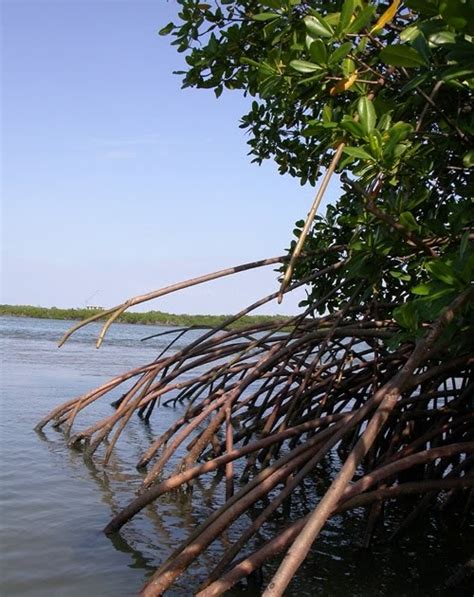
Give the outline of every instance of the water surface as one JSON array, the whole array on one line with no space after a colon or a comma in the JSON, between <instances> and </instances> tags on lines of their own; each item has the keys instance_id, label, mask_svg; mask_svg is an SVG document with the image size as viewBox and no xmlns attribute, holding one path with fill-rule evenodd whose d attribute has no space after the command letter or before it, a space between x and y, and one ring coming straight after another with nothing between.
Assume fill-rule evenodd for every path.
<instances>
[{"instance_id":1,"label":"water surface","mask_svg":"<svg viewBox=\"0 0 474 597\"><path fill-rule=\"evenodd\" d=\"M67 449L63 434L48 428L42 436L33 431L34 425L53 407L100 384L116 374L153 360L167 341L167 337L143 343L140 339L164 328L122 324L113 326L104 345L98 352L93 346L98 325L80 330L61 350L57 349L57 341L72 322L14 318L0 318L0 336L2 344L2 388L0 429L1 451L1 526L0 595L5 596L32 596L105 597L135 595L149 575L179 542L222 502L222 491L212 492L212 478L196 486L192 501L185 497L167 496L124 528L123 537L109 540L101 531L113 513L128 502L141 479L134 466L143 448L179 416L181 408L155 411L149 427L135 418L123 433L109 467L105 469L85 462L80 452ZM464 561L474 550L473 534L469 530L446 533L441 540L433 520L419 522L412 538L392 547L379 543L368 553L356 547L363 534L363 512L356 512L330 521L289 591L288 595L448 595L442 585L458 563ZM222 551L224 545L217 541L202 560L169 594L174 595L192 595L192 589ZM84 424L111 412L110 399L104 398L83 420ZM286 521L278 515L255 541L260 542ZM293 502L292 516L306 513L311 504ZM231 530L226 540L232 540L246 521L242 519ZM304 489L310 497L315 485L309 480ZM275 563L266 568L266 576L275 568ZM177 349L185 343L183 338L177 344ZM258 595L256 589L244 593Z\"/></svg>"}]
</instances>

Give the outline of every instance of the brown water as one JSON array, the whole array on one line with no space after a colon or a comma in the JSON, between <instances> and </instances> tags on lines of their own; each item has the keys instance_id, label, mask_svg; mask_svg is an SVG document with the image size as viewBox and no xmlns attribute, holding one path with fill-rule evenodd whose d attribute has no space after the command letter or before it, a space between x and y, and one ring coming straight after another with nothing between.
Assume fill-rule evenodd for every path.
<instances>
[{"instance_id":1,"label":"brown water","mask_svg":"<svg viewBox=\"0 0 474 597\"><path fill-rule=\"evenodd\" d=\"M179 542L222 502L222 491L212 491L212 476L196 486L192 498L172 496L161 500L124 528L122 536L111 541L100 532L114 512L127 503L141 479L134 466L142 449L180 415L180 409L163 408L155 412L150 427L136 419L130 423L118 444L115 457L107 469L87 464L80 453L67 448L62 434L48 428L43 436L32 431L38 420L55 405L95 386L114 375L153 359L166 340L141 343L140 339L154 332L149 326L116 325L100 352L93 347L94 327L84 329L59 351L56 342L70 322L0 317L0 332L2 343L2 389L0 431L1 450L0 591L1 596L76 596L105 597L135 595L148 576ZM364 530L363 512L357 511L331 520L289 590L288 595L418 596L471 594L444 589L444 582L458 564L474 552L474 527L439 535L436 517L419 522L412 537L394 546L379 541L370 552L357 547ZM192 568L169 595L188 595L225 547L217 541L198 565ZM307 482L291 512L292 517L306 513L314 498L314 483ZM110 399L105 399L83 422L111 412ZM260 542L285 522L281 516L275 518L256 541ZM227 540L232 540L247 521L243 518L232 527ZM399 514L394 508L385 525L389 528ZM259 595L259 590L237 590L233 594ZM271 563L264 571L268 577L276 563ZM378 536L382 539L390 534L381 529Z\"/></svg>"}]
</instances>

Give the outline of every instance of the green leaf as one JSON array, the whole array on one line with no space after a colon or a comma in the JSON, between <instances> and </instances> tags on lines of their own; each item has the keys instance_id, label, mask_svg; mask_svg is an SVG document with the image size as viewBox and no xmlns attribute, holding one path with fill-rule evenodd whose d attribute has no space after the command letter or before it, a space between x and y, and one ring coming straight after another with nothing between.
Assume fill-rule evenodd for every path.
<instances>
[{"instance_id":1,"label":"green leaf","mask_svg":"<svg viewBox=\"0 0 474 597\"><path fill-rule=\"evenodd\" d=\"M407 230L412 231L417 231L419 230L419 226L411 212L406 211L402 213L401 213L399 217L399 221Z\"/></svg>"},{"instance_id":2,"label":"green leaf","mask_svg":"<svg viewBox=\"0 0 474 597\"><path fill-rule=\"evenodd\" d=\"M413 130L413 126L409 123L401 121L395 122L389 130L390 139L397 143L404 140L411 134Z\"/></svg>"},{"instance_id":3,"label":"green leaf","mask_svg":"<svg viewBox=\"0 0 474 597\"><path fill-rule=\"evenodd\" d=\"M428 284L426 284L422 283L415 286L411 289L411 293L418 295L425 296L430 294L432 290L432 287Z\"/></svg>"},{"instance_id":4,"label":"green leaf","mask_svg":"<svg viewBox=\"0 0 474 597\"><path fill-rule=\"evenodd\" d=\"M345 272L348 278L358 278L365 277L371 274L371 270L373 269L373 261L369 258L363 253L354 253L351 257L347 265Z\"/></svg>"},{"instance_id":5,"label":"green leaf","mask_svg":"<svg viewBox=\"0 0 474 597\"><path fill-rule=\"evenodd\" d=\"M333 31L331 27L320 17L318 18L314 16L305 16L304 21L305 25L308 31L317 38L318 37L329 38L333 36Z\"/></svg>"},{"instance_id":6,"label":"green leaf","mask_svg":"<svg viewBox=\"0 0 474 597\"><path fill-rule=\"evenodd\" d=\"M453 299L457 292L457 291L452 288L445 287L435 291L431 291L429 295L414 300L417 305L419 314L425 320L432 321L438 318L443 308L449 304Z\"/></svg>"},{"instance_id":7,"label":"green leaf","mask_svg":"<svg viewBox=\"0 0 474 597\"><path fill-rule=\"evenodd\" d=\"M420 30L416 24L410 26L403 30L400 34L400 39L405 42L411 42L415 39L420 35Z\"/></svg>"},{"instance_id":8,"label":"green leaf","mask_svg":"<svg viewBox=\"0 0 474 597\"><path fill-rule=\"evenodd\" d=\"M268 76L262 83L260 89L260 96L264 98L270 97L275 91L281 83L279 76ZM263 64L261 68L264 68Z\"/></svg>"},{"instance_id":9,"label":"green leaf","mask_svg":"<svg viewBox=\"0 0 474 597\"><path fill-rule=\"evenodd\" d=\"M448 61L453 61L459 63L468 63L472 64L474 60L474 44L467 42L465 38L464 40L459 40L452 44L449 44L449 52L447 56Z\"/></svg>"},{"instance_id":10,"label":"green leaf","mask_svg":"<svg viewBox=\"0 0 474 597\"><path fill-rule=\"evenodd\" d=\"M376 156L380 160L382 156L382 140L381 136L380 131L374 129L367 134L372 155Z\"/></svg>"},{"instance_id":11,"label":"green leaf","mask_svg":"<svg viewBox=\"0 0 474 597\"><path fill-rule=\"evenodd\" d=\"M465 264L463 268L461 273L461 277L466 284L472 284L473 275L474 269L474 253L471 253L470 256L464 255L463 258L465 260Z\"/></svg>"},{"instance_id":12,"label":"green leaf","mask_svg":"<svg viewBox=\"0 0 474 597\"><path fill-rule=\"evenodd\" d=\"M474 77L474 62L466 64L461 64L450 67L442 71L441 76L442 80L447 81L451 81L456 79L463 80L470 79Z\"/></svg>"},{"instance_id":13,"label":"green leaf","mask_svg":"<svg viewBox=\"0 0 474 597\"><path fill-rule=\"evenodd\" d=\"M453 268L449 266L445 263L438 260L426 264L426 268L431 272L433 276L449 286L452 286L456 284L456 277Z\"/></svg>"},{"instance_id":14,"label":"green leaf","mask_svg":"<svg viewBox=\"0 0 474 597\"><path fill-rule=\"evenodd\" d=\"M281 15L274 13L260 13L252 16L252 20L259 21L266 21L273 20L279 18L280 18Z\"/></svg>"},{"instance_id":15,"label":"green leaf","mask_svg":"<svg viewBox=\"0 0 474 597\"><path fill-rule=\"evenodd\" d=\"M392 120L392 116L390 113L384 112L380 118L377 124L377 129L381 131L388 131L390 128Z\"/></svg>"},{"instance_id":16,"label":"green leaf","mask_svg":"<svg viewBox=\"0 0 474 597\"><path fill-rule=\"evenodd\" d=\"M240 60L241 63L259 68L261 65L260 63L252 59L245 57L241 57Z\"/></svg>"},{"instance_id":17,"label":"green leaf","mask_svg":"<svg viewBox=\"0 0 474 597\"><path fill-rule=\"evenodd\" d=\"M463 163L466 168L470 168L474 167L474 149L472 150L471 150L463 156Z\"/></svg>"},{"instance_id":18,"label":"green leaf","mask_svg":"<svg viewBox=\"0 0 474 597\"><path fill-rule=\"evenodd\" d=\"M425 65L429 64L431 51L425 36L422 34L415 38L412 44L413 49L415 49L420 55L424 59Z\"/></svg>"},{"instance_id":19,"label":"green leaf","mask_svg":"<svg viewBox=\"0 0 474 597\"><path fill-rule=\"evenodd\" d=\"M403 95L414 89L423 83L429 78L429 74L426 72L424 72L410 79L400 90L400 94Z\"/></svg>"},{"instance_id":20,"label":"green leaf","mask_svg":"<svg viewBox=\"0 0 474 597\"><path fill-rule=\"evenodd\" d=\"M340 124L341 128L346 131L350 133L350 135L358 139L365 137L365 132L361 124L353 120L349 116L347 119L343 119Z\"/></svg>"},{"instance_id":21,"label":"green leaf","mask_svg":"<svg viewBox=\"0 0 474 597\"><path fill-rule=\"evenodd\" d=\"M324 43L320 38L312 42L309 49L312 60L318 64L326 64L327 58L327 51L326 47Z\"/></svg>"},{"instance_id":22,"label":"green leaf","mask_svg":"<svg viewBox=\"0 0 474 597\"><path fill-rule=\"evenodd\" d=\"M346 42L337 48L330 56L328 62L330 66L337 64L346 57L348 53L352 50L352 42Z\"/></svg>"},{"instance_id":23,"label":"green leaf","mask_svg":"<svg viewBox=\"0 0 474 597\"><path fill-rule=\"evenodd\" d=\"M413 9L419 12L424 16L438 16L438 12L436 4L431 0L406 0L405 3L408 7Z\"/></svg>"},{"instance_id":24,"label":"green leaf","mask_svg":"<svg viewBox=\"0 0 474 597\"><path fill-rule=\"evenodd\" d=\"M433 34L429 36L429 43L436 46L440 46L448 44L454 44L456 40L456 35L453 31L445 30L444 31L440 31Z\"/></svg>"},{"instance_id":25,"label":"green leaf","mask_svg":"<svg viewBox=\"0 0 474 597\"><path fill-rule=\"evenodd\" d=\"M331 106L327 104L325 104L322 111L322 118L323 122L331 122L332 120L332 115L333 111Z\"/></svg>"},{"instance_id":26,"label":"green leaf","mask_svg":"<svg viewBox=\"0 0 474 597\"><path fill-rule=\"evenodd\" d=\"M385 156L389 158L393 156L395 152L396 148L400 142L405 140L410 135L413 130L413 128L411 124L400 121L394 124L388 131L389 138L385 143L383 148L383 152Z\"/></svg>"},{"instance_id":27,"label":"green leaf","mask_svg":"<svg viewBox=\"0 0 474 597\"><path fill-rule=\"evenodd\" d=\"M360 122L366 134L370 133L374 130L376 122L376 114L375 109L371 100L370 100L365 96L359 97L357 109L359 116Z\"/></svg>"},{"instance_id":28,"label":"green leaf","mask_svg":"<svg viewBox=\"0 0 474 597\"><path fill-rule=\"evenodd\" d=\"M410 281L411 279L411 275L402 271L396 270L392 270L388 272L393 278L402 280L403 281Z\"/></svg>"},{"instance_id":29,"label":"green leaf","mask_svg":"<svg viewBox=\"0 0 474 597\"><path fill-rule=\"evenodd\" d=\"M372 155L371 155L366 151L363 149L359 147L345 147L343 151L346 154L352 157L354 157L363 160L368 160L372 162L375 161Z\"/></svg>"},{"instance_id":30,"label":"green leaf","mask_svg":"<svg viewBox=\"0 0 474 597\"><path fill-rule=\"evenodd\" d=\"M325 14L324 18L324 22L328 24L332 28L336 27L339 22L340 18L340 13L338 12L329 12ZM318 17L323 18L321 15L314 10L312 10L313 14Z\"/></svg>"},{"instance_id":31,"label":"green leaf","mask_svg":"<svg viewBox=\"0 0 474 597\"><path fill-rule=\"evenodd\" d=\"M418 51L411 47L405 45L396 44L392 45L387 45L380 53L380 59L386 64L394 66L407 67L417 67L425 64L424 58L420 55Z\"/></svg>"},{"instance_id":32,"label":"green leaf","mask_svg":"<svg viewBox=\"0 0 474 597\"><path fill-rule=\"evenodd\" d=\"M260 4L269 8L276 9L274 10L282 9L286 3L280 0L260 0Z\"/></svg>"},{"instance_id":33,"label":"green leaf","mask_svg":"<svg viewBox=\"0 0 474 597\"><path fill-rule=\"evenodd\" d=\"M356 66L354 61L350 58L345 58L342 62L342 68L343 74L345 78L349 78L352 73L356 70Z\"/></svg>"},{"instance_id":34,"label":"green leaf","mask_svg":"<svg viewBox=\"0 0 474 597\"><path fill-rule=\"evenodd\" d=\"M439 5L439 11L443 19L452 27L458 30L464 30L470 33L474 32L474 4L468 0L440 0Z\"/></svg>"},{"instance_id":35,"label":"green leaf","mask_svg":"<svg viewBox=\"0 0 474 597\"><path fill-rule=\"evenodd\" d=\"M319 65L309 62L301 60L292 60L289 64L293 69L299 72L304 74L311 73L317 71L322 69Z\"/></svg>"},{"instance_id":36,"label":"green leaf","mask_svg":"<svg viewBox=\"0 0 474 597\"><path fill-rule=\"evenodd\" d=\"M469 245L469 238L470 234L467 230L463 235L461 239L460 246L460 255L463 259L465 255Z\"/></svg>"},{"instance_id":37,"label":"green leaf","mask_svg":"<svg viewBox=\"0 0 474 597\"><path fill-rule=\"evenodd\" d=\"M357 16L348 27L346 31L347 34L357 33L367 26L371 21L375 12L375 5L370 5L365 8L361 10Z\"/></svg>"},{"instance_id":38,"label":"green leaf","mask_svg":"<svg viewBox=\"0 0 474 597\"><path fill-rule=\"evenodd\" d=\"M297 84L298 86L302 86L311 84L322 79L325 75L323 71L322 70L317 73L317 74L307 77L305 77L299 80Z\"/></svg>"},{"instance_id":39,"label":"green leaf","mask_svg":"<svg viewBox=\"0 0 474 597\"><path fill-rule=\"evenodd\" d=\"M260 72L267 75L275 75L277 72L271 65L265 62L262 62L259 67Z\"/></svg>"},{"instance_id":40,"label":"green leaf","mask_svg":"<svg viewBox=\"0 0 474 597\"><path fill-rule=\"evenodd\" d=\"M354 12L355 5L354 0L345 0L341 10L339 22L336 29L336 32L338 36L345 33L346 29L349 25Z\"/></svg>"},{"instance_id":41,"label":"green leaf","mask_svg":"<svg viewBox=\"0 0 474 597\"><path fill-rule=\"evenodd\" d=\"M407 329L411 331L416 331L417 327L418 327L419 317L415 302L408 302L394 310L393 315L396 322L402 327Z\"/></svg>"},{"instance_id":42,"label":"green leaf","mask_svg":"<svg viewBox=\"0 0 474 597\"><path fill-rule=\"evenodd\" d=\"M159 30L159 32L158 32L160 36L165 36L169 34L173 29L175 27L172 21L166 25L166 26Z\"/></svg>"}]
</instances>

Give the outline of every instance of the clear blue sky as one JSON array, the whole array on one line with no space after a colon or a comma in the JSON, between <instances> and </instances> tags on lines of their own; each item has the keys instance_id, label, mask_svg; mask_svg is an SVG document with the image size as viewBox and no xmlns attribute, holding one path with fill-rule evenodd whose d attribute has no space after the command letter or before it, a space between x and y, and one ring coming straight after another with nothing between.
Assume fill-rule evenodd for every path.
<instances>
[{"instance_id":1,"label":"clear blue sky","mask_svg":"<svg viewBox=\"0 0 474 597\"><path fill-rule=\"evenodd\" d=\"M296 180L279 176L272 162L260 167L250 164L243 130L238 128L238 119L246 110L247 101L235 91L216 100L212 91L180 89L180 78L171 72L182 67L183 58L156 31L177 15L174 0L2 0L2 303L60 306L113 305L131 296L227 266L280 254L288 246L294 221L305 216L315 191L310 187L301 188ZM251 274L242 274L148 303L143 308L192 313L231 313L276 288L276 274L268 267ZM265 312L295 313L297 298L266 307Z\"/></svg>"}]
</instances>

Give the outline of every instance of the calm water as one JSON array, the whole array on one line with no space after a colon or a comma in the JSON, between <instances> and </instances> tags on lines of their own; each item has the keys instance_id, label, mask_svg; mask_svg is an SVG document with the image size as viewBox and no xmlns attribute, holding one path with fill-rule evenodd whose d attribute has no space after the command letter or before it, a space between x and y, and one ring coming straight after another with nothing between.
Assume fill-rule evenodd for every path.
<instances>
[{"instance_id":1,"label":"calm water","mask_svg":"<svg viewBox=\"0 0 474 597\"><path fill-rule=\"evenodd\" d=\"M162 500L124 528L123 538L111 541L100 532L112 515L130 499L141 478L133 466L142 448L174 421L181 411L167 408L155 412L149 428L136 419L130 424L119 441L114 459L107 469L86 464L80 453L68 449L61 433L48 429L43 437L32 431L37 421L54 406L99 384L118 373L152 360L164 344L163 338L144 343L140 339L154 332L150 326L115 325L100 351L94 349L93 338L98 329L91 326L81 331L61 350L56 349L57 341L70 322L12 318L0 318L0 333L2 345L2 388L0 430L1 451L0 592L1 596L82 596L99 597L135 595L151 572L183 538L222 501L222 494L213 492L210 480L196 486L193 501L175 496ZM357 543L363 535L362 512L356 512L330 522L288 594L319 595L444 595L443 582L457 564L474 552L473 532L456 532L440 540L432 520L420 523L412 539L390 547L379 544L369 553L358 549ZM195 566L169 595L192 595L192 588L222 550L224 545L216 541L199 566ZM82 422L111 412L110 399L104 399ZM234 537L243 521L237 523L229 533L229 541ZM267 532L285 522L275 518ZM312 488L310 483L304 490L311 495Z\"/></svg>"}]
</instances>

